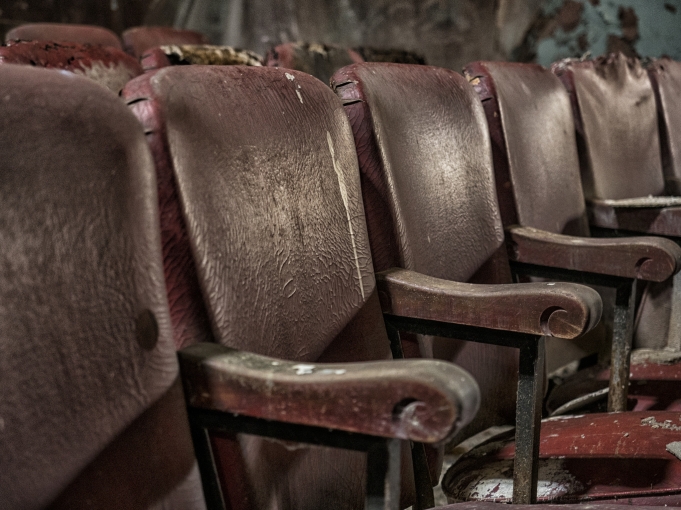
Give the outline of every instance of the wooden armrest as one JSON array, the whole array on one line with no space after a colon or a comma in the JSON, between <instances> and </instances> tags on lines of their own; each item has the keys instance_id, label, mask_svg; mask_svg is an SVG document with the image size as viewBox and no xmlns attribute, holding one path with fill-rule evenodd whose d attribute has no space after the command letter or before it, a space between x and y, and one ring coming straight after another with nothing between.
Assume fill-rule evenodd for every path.
<instances>
[{"instance_id":1,"label":"wooden armrest","mask_svg":"<svg viewBox=\"0 0 681 510\"><path fill-rule=\"evenodd\" d=\"M392 315L500 330L573 339L593 328L599 320L602 312L602 302L597 292L585 286L568 283L535 283L488 285L462 283L438 279L408 270L395 268L377 273L377 284L383 312Z\"/></svg>"},{"instance_id":2,"label":"wooden armrest","mask_svg":"<svg viewBox=\"0 0 681 510\"><path fill-rule=\"evenodd\" d=\"M591 225L602 228L615 229L666 236L681 237L681 197L645 197L645 198L626 200L592 200L587 202L587 211Z\"/></svg>"},{"instance_id":3,"label":"wooden armrest","mask_svg":"<svg viewBox=\"0 0 681 510\"><path fill-rule=\"evenodd\" d=\"M479 407L479 390L476 382L467 372L453 364L432 360L396 360L358 363L330 364L290 362L236 350L212 343L199 343L184 349L178 353L187 402L192 407L226 412L286 423L320 427L375 436L403 439L426 443L436 443L445 440L471 421Z\"/></svg>"},{"instance_id":4,"label":"wooden armrest","mask_svg":"<svg viewBox=\"0 0 681 510\"><path fill-rule=\"evenodd\" d=\"M590 238L561 235L526 227L511 227L506 230L509 244L509 257L513 260L519 262L593 273L661 282L672 276L681 269L681 248L671 240L658 237Z\"/></svg>"}]
</instances>

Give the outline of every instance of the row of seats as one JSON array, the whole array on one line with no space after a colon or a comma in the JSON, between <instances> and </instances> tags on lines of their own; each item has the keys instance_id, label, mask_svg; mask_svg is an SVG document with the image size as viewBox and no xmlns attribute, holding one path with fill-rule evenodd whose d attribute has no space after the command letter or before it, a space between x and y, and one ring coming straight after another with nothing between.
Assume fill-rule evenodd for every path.
<instances>
[{"instance_id":1,"label":"row of seats","mask_svg":"<svg viewBox=\"0 0 681 510\"><path fill-rule=\"evenodd\" d=\"M308 425L339 428L376 436L389 435L380 418L400 410L393 435L419 442L437 442L469 422L476 408L476 385L465 372L434 362L426 370L459 383L448 389L449 418L438 418L441 431L425 437L433 389L413 365L396 376L394 364L372 368L375 380L395 380L380 396L388 406L356 404L368 389L352 380L352 367L319 368L316 363L379 359L390 355L380 309L387 315L388 333L407 356L447 351L477 379L483 398L477 429L511 419L514 412L515 347L521 350L517 438L535 484L541 393L542 334L574 338L594 326L600 314L600 298L586 287L547 283L511 285L511 272L573 279L617 288L616 325L610 390L626 402L628 347L631 337L636 281L665 282L678 271L681 252L674 243L660 238L588 239L587 209L579 180L579 159L587 139L575 138L569 96L554 75L536 66L482 63L467 68L473 90L459 74L438 68L359 64L340 70L331 81L341 101L306 74L274 69L188 67L165 69L133 79L121 94L142 123L156 166L163 260L170 313L147 306L136 318L128 312L138 345L154 352L160 323L199 368L194 371L210 379L189 405ZM213 436L212 445L225 497L231 506L315 508L337 500L339 508L361 507L362 456L318 451L289 452L279 444L221 434ZM609 460L624 456L639 476L640 461L656 464L647 474L658 504L673 502L679 466L664 447L672 442L678 413L651 412L546 422L542 427L542 455L554 458L575 453L550 438L577 438L594 426L607 439L585 455ZM603 469L595 486L579 479L567 489L542 495L543 500L575 501L581 499L626 497L641 502L649 484L638 479L625 490L608 490L617 475ZM490 472L474 452L447 477L450 497L509 500L510 493L485 495L480 490ZM119 228L134 211L99 210L102 244L80 254L103 262L81 261L95 282L107 264L101 250L115 245L108 222L117 224L123 244L137 238ZM591 63L594 90L605 86L597 80L626 74L618 65L645 76L635 62L618 57ZM153 203L128 168L110 193L117 200L129 193L144 211ZM277 369L264 360L194 344L205 341L297 362ZM80 478L71 477L70 507L103 468L90 465ZM52 87L65 95L66 77L25 74L11 83L55 81ZM406 332L480 340L479 328L486 327L485 340L499 347L412 336ZM126 248L142 252L121 257L135 275L135 263L156 249L136 242ZM160 482L145 501L151 501L179 480L155 466ZM625 209L630 222L638 221L629 203L602 203L589 196L590 207ZM162 468L187 474L191 455L179 455ZM496 478L508 470L509 448L495 450ZM122 485L148 492L146 468ZM258 391L256 372L268 365L268 391ZM645 375L674 366L647 358ZM405 467L403 504L409 504L411 471ZM79 91L98 100L93 88L69 77ZM427 449L432 480L437 480L438 458ZM161 389L147 400L138 397L137 415L159 397ZM186 452L186 434L179 426L174 447ZM251 364L252 373L231 377L228 369ZM510 285L491 288L452 283L459 281ZM50 185L26 172L26 186ZM64 371L102 377L95 369L81 368ZM84 285L90 291L101 285L121 296L107 281ZM302 388L285 370L312 381ZM107 460L104 452L94 460L112 468L118 460ZM183 373L186 394L192 394L191 373ZM110 190L111 184L88 182L89 189ZM588 101L572 96L575 113ZM42 149L55 151L61 142L51 139ZM174 492L197 501L196 493L188 489ZM23 94L29 100L45 103L39 93ZM295 393L318 406L296 404ZM87 242L92 225L74 239ZM55 317L78 317L70 307ZM71 213L83 220L86 203ZM185 420L176 404L174 425ZM101 492L111 491L108 480L99 480ZM58 358L71 362L66 345ZM106 169L111 152L96 163ZM14 66L3 66L2 73L19 73ZM119 331L111 318L104 331ZM372 265L380 274L375 292ZM410 399L423 402L425 410L410 405ZM102 278L120 273L113 265ZM397 388L420 393L416 399ZM143 236L153 245L149 226ZM622 125L601 123L602 130ZM503 226L510 249L508 263ZM90 447L90 458L103 447ZM123 161L145 159L130 154ZM482 475L471 484L476 468Z\"/></svg>"},{"instance_id":2,"label":"row of seats","mask_svg":"<svg viewBox=\"0 0 681 510\"><path fill-rule=\"evenodd\" d=\"M240 65L264 65L297 69L308 73L327 83L334 72L346 65L363 61L425 64L425 59L417 53L402 50L361 47L350 49L334 45L298 43L281 44L273 48L264 58L251 51L207 44L207 38L198 32L167 27L134 27L123 32L122 41L112 32L101 27L81 25L40 23L22 25L8 32L4 40L8 46L19 42L20 49L6 51L5 59L11 59L15 53L39 66L58 67L55 56L49 62L44 60L44 47L58 42L68 46L70 50L61 49L63 61L69 58L64 52L90 51L75 45L92 45L100 48L92 57L107 67L109 75L120 66L119 60L124 59L121 50L139 60L145 71L172 65L201 64ZM93 66L87 62L76 68L89 70ZM30 45L21 44L22 41L33 41L37 48L33 50ZM62 68L72 70L68 63L61 63ZM74 55L75 60L80 61L79 55ZM24 61L11 63L29 63ZM96 75L94 71L88 74Z\"/></svg>"}]
</instances>

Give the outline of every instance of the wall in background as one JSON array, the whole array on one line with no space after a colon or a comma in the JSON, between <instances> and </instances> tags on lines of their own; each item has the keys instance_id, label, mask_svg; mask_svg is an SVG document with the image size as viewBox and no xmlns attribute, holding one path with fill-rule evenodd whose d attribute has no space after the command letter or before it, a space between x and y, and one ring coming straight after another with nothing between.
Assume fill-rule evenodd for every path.
<instances>
[{"instance_id":1,"label":"wall in background","mask_svg":"<svg viewBox=\"0 0 681 510\"><path fill-rule=\"evenodd\" d=\"M521 60L535 60L543 65L547 65L556 60L567 57L578 57L588 52L595 56L608 52L621 51L628 55L646 57L657 57L665 54L681 60L681 0L544 0L540 12L521 45L513 52L512 57Z\"/></svg>"},{"instance_id":2,"label":"wall in background","mask_svg":"<svg viewBox=\"0 0 681 510\"><path fill-rule=\"evenodd\" d=\"M119 31L142 23L183 26L204 32L214 42L242 47L264 53L272 46L281 42L300 40L355 46L395 47L419 51L431 64L458 69L470 61L485 59L535 61L545 65L564 57L578 57L589 51L594 55L617 50L633 55L654 56L665 54L681 60L681 0L0 0L0 34L20 23L42 21L95 24Z\"/></svg>"}]
</instances>

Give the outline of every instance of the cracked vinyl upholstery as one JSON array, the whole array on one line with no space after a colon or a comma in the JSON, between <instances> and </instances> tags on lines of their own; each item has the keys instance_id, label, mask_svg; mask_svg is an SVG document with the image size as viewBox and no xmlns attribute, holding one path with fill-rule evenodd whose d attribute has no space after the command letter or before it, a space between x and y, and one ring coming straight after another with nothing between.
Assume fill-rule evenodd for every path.
<instances>
[{"instance_id":1,"label":"cracked vinyl upholstery","mask_svg":"<svg viewBox=\"0 0 681 510\"><path fill-rule=\"evenodd\" d=\"M553 64L551 69L561 80L570 94L575 120L583 185L586 199L619 199L661 195L664 191L664 182L661 161L657 114L653 89L647 74L639 61L618 53L609 55L590 61L565 60Z\"/></svg>"},{"instance_id":2,"label":"cracked vinyl upholstery","mask_svg":"<svg viewBox=\"0 0 681 510\"><path fill-rule=\"evenodd\" d=\"M510 271L503 246L504 234L496 199L490 143L483 110L475 93L462 76L452 71L435 67L381 63L366 63L344 67L333 76L332 84L344 105L353 130L361 174L363 196L374 263L377 271L397 266L445 279L463 282L492 283L510 283ZM404 343L406 355L432 355L453 361L473 375L480 385L483 407L468 429L468 433L513 420L515 413L515 382L517 378L517 351L500 347L441 339L434 343L432 352L427 338L421 338L419 348L414 338Z\"/></svg>"},{"instance_id":3,"label":"cracked vinyl upholstery","mask_svg":"<svg viewBox=\"0 0 681 510\"><path fill-rule=\"evenodd\" d=\"M3 509L78 508L146 509L178 496L183 501L173 508L201 509L200 487L191 488L194 459L178 374L162 273L153 163L139 125L118 98L88 80L77 76L24 66L0 65L0 152L0 287L2 294L0 312L0 502Z\"/></svg>"},{"instance_id":4,"label":"cracked vinyl upholstery","mask_svg":"<svg viewBox=\"0 0 681 510\"><path fill-rule=\"evenodd\" d=\"M307 74L284 69L237 66L180 66L164 68L137 78L128 84L122 94L143 125L157 166L165 272L177 348L203 340L212 340L231 347L288 360L337 362L385 359L390 355L373 276L352 133L340 103L328 87ZM229 437L213 435L213 446L224 489L232 508L351 509L363 505L364 455L353 452L322 448L294 448L249 436ZM405 484L412 483L405 471Z\"/></svg>"}]
</instances>

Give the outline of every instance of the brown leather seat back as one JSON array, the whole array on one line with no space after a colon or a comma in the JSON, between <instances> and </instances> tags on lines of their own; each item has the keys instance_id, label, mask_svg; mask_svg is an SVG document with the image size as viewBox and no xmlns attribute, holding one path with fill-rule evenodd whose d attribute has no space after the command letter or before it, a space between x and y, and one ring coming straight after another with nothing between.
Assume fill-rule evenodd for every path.
<instances>
[{"instance_id":1,"label":"brown leather seat back","mask_svg":"<svg viewBox=\"0 0 681 510\"><path fill-rule=\"evenodd\" d=\"M5 42L14 40L33 41L33 40L44 41L70 42L81 44L90 44L111 47L118 49L122 49L121 41L113 31L99 26L55 23L34 23L21 25L8 31L5 36Z\"/></svg>"},{"instance_id":2,"label":"brown leather seat back","mask_svg":"<svg viewBox=\"0 0 681 510\"><path fill-rule=\"evenodd\" d=\"M475 92L462 76L451 70L426 66L383 63L364 63L343 68L333 76L332 85L344 104L353 129L361 174L363 194L373 258L376 271L399 266L449 280L491 283L510 283L510 275L506 253L502 246L504 235L496 197L491 150L484 111ZM473 433L493 425L512 422L515 411L515 383L517 376L517 351L510 349L446 339L434 342L431 353L428 340L422 338L417 348L412 336L402 335L406 355L429 355L453 361L471 373L480 384L483 406L466 433Z\"/></svg>"},{"instance_id":3,"label":"brown leather seat back","mask_svg":"<svg viewBox=\"0 0 681 510\"><path fill-rule=\"evenodd\" d=\"M518 224L552 232L576 235L588 235L589 231L586 217L573 119L569 97L561 83L550 71L538 65L497 62L477 62L466 66L466 75L483 102L492 141L497 189L504 225Z\"/></svg>"},{"instance_id":4,"label":"brown leather seat back","mask_svg":"<svg viewBox=\"0 0 681 510\"><path fill-rule=\"evenodd\" d=\"M0 64L20 64L71 71L76 74L83 75L104 86L117 94L127 82L143 72L141 65L136 59L118 49L96 45L84 45L73 43L58 43L42 41L14 42L0 48Z\"/></svg>"},{"instance_id":5,"label":"brown leather seat back","mask_svg":"<svg viewBox=\"0 0 681 510\"><path fill-rule=\"evenodd\" d=\"M588 61L565 60L554 64L551 69L561 80L570 94L575 116L584 191L587 199L618 199L661 195L664 191L664 182L661 164L656 107L653 90L647 73L638 60L629 58L619 53Z\"/></svg>"},{"instance_id":6,"label":"brown leather seat back","mask_svg":"<svg viewBox=\"0 0 681 510\"><path fill-rule=\"evenodd\" d=\"M660 140L662 155L662 162L665 178L667 182L667 193L676 196L681 195L681 62L674 61L668 58L663 58L653 62L648 69L649 75L655 91L658 113Z\"/></svg>"},{"instance_id":7,"label":"brown leather seat back","mask_svg":"<svg viewBox=\"0 0 681 510\"><path fill-rule=\"evenodd\" d=\"M181 45L208 44L208 39L202 34L197 31L176 29L171 27L157 26L140 26L127 29L122 34L123 45L126 51L137 58L141 58L146 50L159 46L166 45Z\"/></svg>"},{"instance_id":8,"label":"brown leather seat back","mask_svg":"<svg viewBox=\"0 0 681 510\"><path fill-rule=\"evenodd\" d=\"M364 196L376 269L381 270L397 266L456 281L468 281L501 245L504 237L496 199L490 144L483 110L475 93L463 77L453 71L432 67L374 63L354 65L343 69L334 75L334 84L339 95L345 102L356 101L357 110L350 110L364 183Z\"/></svg>"},{"instance_id":9,"label":"brown leather seat back","mask_svg":"<svg viewBox=\"0 0 681 510\"><path fill-rule=\"evenodd\" d=\"M174 176L201 289L216 339L232 347L289 359L315 360L370 297L375 287L360 194L358 171L351 132L343 111L332 91L308 75L282 69L235 66L179 66L161 69L144 81L141 77L126 88L126 100L149 96L153 106L148 122L162 119Z\"/></svg>"},{"instance_id":10,"label":"brown leather seat back","mask_svg":"<svg viewBox=\"0 0 681 510\"><path fill-rule=\"evenodd\" d=\"M5 65L0 68L0 270L0 498L2 509L44 508L57 498L54 508L112 507L130 509L145 509L166 495L188 475L194 461L181 392L163 279L153 163L140 126L119 99L85 78L22 66Z\"/></svg>"},{"instance_id":11,"label":"brown leather seat back","mask_svg":"<svg viewBox=\"0 0 681 510\"><path fill-rule=\"evenodd\" d=\"M363 62L362 57L356 52L348 48L333 45L315 44L298 42L279 45L269 51L265 58L265 65L267 66L298 70L314 76L328 85L330 79L334 72L343 67L354 63Z\"/></svg>"},{"instance_id":12,"label":"brown leather seat back","mask_svg":"<svg viewBox=\"0 0 681 510\"><path fill-rule=\"evenodd\" d=\"M143 75L128 84L122 94L145 128L157 165L165 271L176 344L180 347L201 340L213 340L232 347L291 360L306 361L355 361L388 358L389 348L375 287L352 133L341 104L329 88L308 74L284 69L236 66L174 66ZM323 448L294 450L253 436L239 436L238 442L213 436L213 446L227 499L234 508L290 508L314 510L330 504L354 509L363 501L362 475L366 466L363 453Z\"/></svg>"}]
</instances>

